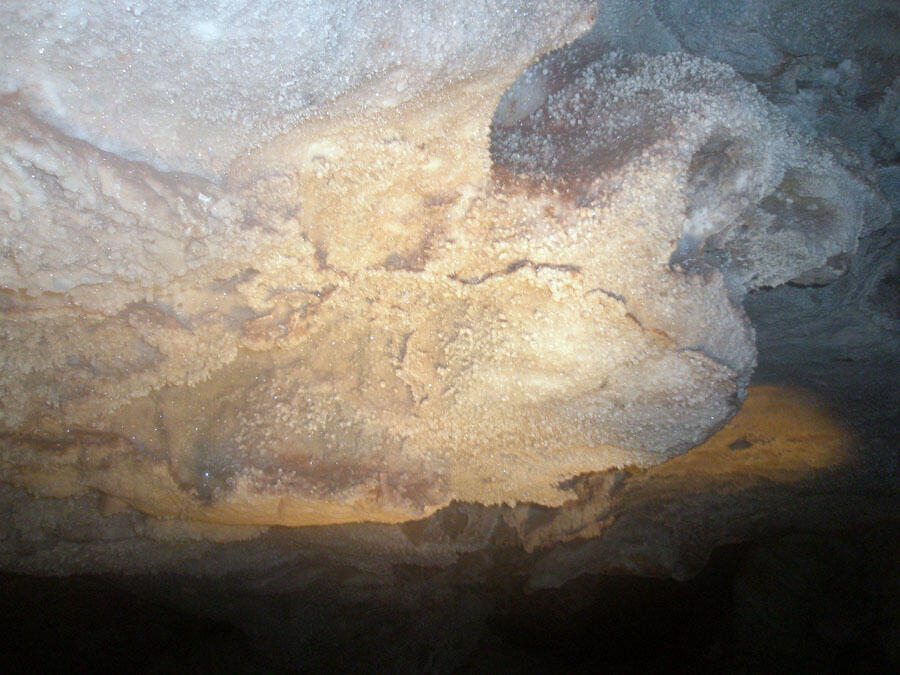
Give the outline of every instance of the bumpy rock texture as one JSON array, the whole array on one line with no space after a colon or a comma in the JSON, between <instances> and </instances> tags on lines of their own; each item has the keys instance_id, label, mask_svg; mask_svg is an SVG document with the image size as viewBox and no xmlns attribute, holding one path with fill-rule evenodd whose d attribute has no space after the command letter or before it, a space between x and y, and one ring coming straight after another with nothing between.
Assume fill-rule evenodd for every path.
<instances>
[{"instance_id":1,"label":"bumpy rock texture","mask_svg":"<svg viewBox=\"0 0 900 675\"><path fill-rule=\"evenodd\" d=\"M150 514L231 525L314 524L369 520L397 521L430 513L454 500L558 505L573 495L568 478L610 467L653 465L699 444L738 410L755 363L753 331L739 303L748 290L787 282L826 283L839 275L863 228L888 219L889 211L872 186L808 137L727 66L684 55L599 54L588 45L556 52L535 64L501 100L502 92L534 57L588 29L591 7L574 1L558 11L530 3L527 12L502 2L485 27L449 33L433 51L424 38L469 16L461 6L412 20L398 4L358 3L335 13L318 6L292 12L278 3L247 5L248 15L223 17L202 6L184 14L164 4L144 12L7 9L3 117L3 286L3 478L42 494L72 495L95 489ZM285 54L278 38L295 32L327 59ZM96 45L87 62L80 62L82 44ZM235 42L230 24L246 28Z\"/></svg>"},{"instance_id":2,"label":"bumpy rock texture","mask_svg":"<svg viewBox=\"0 0 900 675\"><path fill-rule=\"evenodd\" d=\"M239 668L234 651L244 637L257 653L247 670L287 668L457 672L506 657L512 670L571 670L561 655L587 671L646 672L674 662L722 672L758 672L789 661L816 672L844 662L875 672L897 671L900 387L900 9L894 0L620 0L541 2L106 2L4 3L0 9L0 576L1 631L24 636L0 654L0 670L54 653L71 670L73 654L114 655L121 616L104 631L105 594L82 621L64 611L80 581L70 576L16 613L15 589L43 587L38 575L100 574L135 593L237 626L211 649L210 669ZM706 623L675 609L688 584L602 574L690 578L720 545L801 531L760 545L728 582L696 582L704 602L725 603ZM151 625L122 649L140 669L173 656L170 647L140 651L160 622L138 607ZM74 623L97 649L72 649L45 636L71 635ZM652 589L644 595L619 595L622 584ZM134 670L108 661L96 670ZM171 633L193 642L182 622Z\"/></svg>"}]
</instances>

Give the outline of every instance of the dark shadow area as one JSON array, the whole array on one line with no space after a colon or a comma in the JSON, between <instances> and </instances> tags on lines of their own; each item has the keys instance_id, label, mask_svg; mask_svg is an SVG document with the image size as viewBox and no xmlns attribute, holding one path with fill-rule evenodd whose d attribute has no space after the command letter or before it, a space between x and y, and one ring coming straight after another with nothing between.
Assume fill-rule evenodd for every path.
<instances>
[{"instance_id":1,"label":"dark shadow area","mask_svg":"<svg viewBox=\"0 0 900 675\"><path fill-rule=\"evenodd\" d=\"M106 578L83 576L55 578L0 573L0 629L4 637L0 652L0 673L74 672L278 672L253 647L242 632L229 623L212 620L167 606L163 596L156 602L123 590Z\"/></svg>"},{"instance_id":2,"label":"dark shadow area","mask_svg":"<svg viewBox=\"0 0 900 675\"><path fill-rule=\"evenodd\" d=\"M885 672L897 667L897 653L892 644L898 625L878 623L890 616L898 601L894 572L900 550L896 542L900 527L896 523L868 528L863 532L794 533L717 548L701 574L686 582L625 576L584 576L554 591L543 591L512 601L488 621L496 653L524 655L566 668L568 672L778 672L789 666L793 672Z\"/></svg>"},{"instance_id":3,"label":"dark shadow area","mask_svg":"<svg viewBox=\"0 0 900 675\"><path fill-rule=\"evenodd\" d=\"M462 583L434 570L414 568L398 570L393 584L349 595L334 584L292 593L247 592L238 580L214 582L178 577L102 579L91 577L45 578L0 574L1 627L7 639L0 653L2 672L428 672L610 672L623 673L686 672L779 672L789 665L793 672L846 673L893 673L900 663L900 524L897 520L854 530L826 532L793 532L718 548L700 574L687 582L619 575L584 575L556 589L527 592L513 568L503 582Z\"/></svg>"}]
</instances>

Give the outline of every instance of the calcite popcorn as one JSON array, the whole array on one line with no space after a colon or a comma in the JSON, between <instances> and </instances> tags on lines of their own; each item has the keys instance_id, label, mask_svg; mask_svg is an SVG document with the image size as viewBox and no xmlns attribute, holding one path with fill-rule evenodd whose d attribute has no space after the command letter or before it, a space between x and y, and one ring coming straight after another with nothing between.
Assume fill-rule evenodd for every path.
<instances>
[{"instance_id":1,"label":"calcite popcorn","mask_svg":"<svg viewBox=\"0 0 900 675\"><path fill-rule=\"evenodd\" d=\"M113 11L100 2L74 14L9 5L4 8L2 130L0 193L2 343L0 478L41 495L66 496L94 490L154 516L243 525L399 521L428 514L452 501L561 503L569 497L567 478L612 466L656 464L701 442L736 412L755 363L753 332L739 302L755 286L833 278L876 203L866 185L791 129L752 87L724 66L687 56L599 55L582 45L551 53L517 78L537 57L572 40L590 26L592 2L497 2L487 15L471 14L466 2L436 10L426 3L310 3L252 3L224 18L203 2L182 13L173 2ZM83 38L96 44L84 65Z\"/></svg>"}]
</instances>

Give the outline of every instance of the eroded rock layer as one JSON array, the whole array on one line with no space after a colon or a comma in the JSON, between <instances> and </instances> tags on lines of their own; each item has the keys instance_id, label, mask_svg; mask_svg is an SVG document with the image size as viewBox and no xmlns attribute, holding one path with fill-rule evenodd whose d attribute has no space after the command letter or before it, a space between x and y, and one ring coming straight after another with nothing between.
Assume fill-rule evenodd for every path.
<instances>
[{"instance_id":1,"label":"eroded rock layer","mask_svg":"<svg viewBox=\"0 0 900 675\"><path fill-rule=\"evenodd\" d=\"M867 184L798 132L730 68L689 56L591 55L575 47L539 61L501 101L501 95L531 61L588 28L589 2L515 13L516 30L541 38L506 55L489 48L452 69L459 45L427 55L387 54L383 37L367 33L354 63L345 86L290 117L290 127L216 146L199 165L179 147L134 135L153 147L121 149L121 133L85 108L58 121L78 100L48 109L48 97L7 73L2 113L2 361L2 479L42 495L65 497L96 491L155 516L244 526L324 524L370 520L394 522L429 514L453 500L558 505L573 495L572 476L614 467L655 465L702 442L737 411L755 362L753 331L739 303L747 289L793 281L816 283L832 279L866 223L885 212ZM198 130L227 134L233 127L213 115L199 115ZM25 75L60 88L64 75L49 65ZM128 110L141 103L127 92L115 101ZM27 35L21 14L8 30ZM201 37L216 32L197 19ZM197 101L218 93L211 82ZM473 49L491 36L472 34Z\"/></svg>"}]
</instances>

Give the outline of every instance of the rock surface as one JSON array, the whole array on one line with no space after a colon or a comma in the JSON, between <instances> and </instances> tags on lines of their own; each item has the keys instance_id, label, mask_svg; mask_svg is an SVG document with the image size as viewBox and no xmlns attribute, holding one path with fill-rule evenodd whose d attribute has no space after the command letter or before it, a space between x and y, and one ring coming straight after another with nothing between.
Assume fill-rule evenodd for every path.
<instances>
[{"instance_id":1,"label":"rock surface","mask_svg":"<svg viewBox=\"0 0 900 675\"><path fill-rule=\"evenodd\" d=\"M292 3L276 1L166 2L5 3L0 11L0 505L0 628L12 638L0 652L0 668L83 668L86 650L100 670L166 669L474 670L651 672L676 662L699 672L758 672L792 662L808 670L897 671L900 455L900 11L895 2L679 0Z\"/></svg>"},{"instance_id":2,"label":"rock surface","mask_svg":"<svg viewBox=\"0 0 900 675\"><path fill-rule=\"evenodd\" d=\"M265 528L234 524L188 523L141 512L95 491L59 498L29 499L27 491L9 486L3 492L4 509L11 515L3 562L16 571L38 573L85 573L90 571L175 572L185 569L204 575L249 574L262 585L283 565L328 567L330 559L383 576L382 583L387 583L396 564L459 567L461 554L496 548L518 551L532 559L522 567L532 588L554 587L591 571L628 570L633 573L687 577L697 573L714 547L730 539L752 538L773 528L812 526L834 514L823 514L815 485L829 485L837 491L846 479L841 473L858 464L860 448L856 434L832 416L824 400L792 388L755 387L734 419L705 443L664 464L645 469L632 468L585 475L569 481L573 498L556 509L529 503L497 508L457 501L425 519L395 524L362 523L324 528ZM868 495L847 489L831 506L848 518L876 516L881 499L890 499L890 493ZM95 542L89 546L77 546L83 538ZM216 542L233 542L223 551Z\"/></svg>"},{"instance_id":3,"label":"rock surface","mask_svg":"<svg viewBox=\"0 0 900 675\"><path fill-rule=\"evenodd\" d=\"M391 50L428 33L423 23L408 37L402 19L391 39L372 27L376 5L361 3L340 13L346 36L318 27L318 50L348 60L345 78L299 66L293 78L307 104L285 102L248 112L231 88L239 80L262 97L279 77L248 78L243 69L281 54L270 36L242 52L209 22L171 10L201 41L161 66L160 14L108 13L91 6L67 19L10 12L8 49L45 51L11 60L3 103L4 283L3 478L41 494L76 495L93 489L156 516L232 525L310 525L371 520L393 522L426 515L455 500L493 504L531 502L555 507L572 496L569 478L592 471L659 463L701 442L737 412L755 363L753 332L739 304L747 290L786 282L825 283L836 277L862 230L890 217L875 188L796 127L730 68L690 56L597 55L588 45L559 51L536 63L501 100L501 95L525 64L587 28L588 4L572 2L562 11L532 5L501 43L493 42L499 19L447 41L435 52ZM247 32L317 27L319 5L286 19L262 5L244 20ZM86 96L113 76L109 49L135 49L145 30L148 45L128 66L133 82ZM176 133L160 140L160 83L182 92L199 87L189 106L170 108ZM198 142L211 133L230 142L199 166L183 154L182 127ZM74 67L71 40L96 36L99 68ZM120 128L98 106L147 123L125 141ZM220 75L184 70L184 59L203 54ZM457 21L459 8L429 18L432 32ZM276 116L286 130L278 136L258 116ZM230 120L259 134L249 141ZM136 22L143 28L126 39L120 33ZM533 35L524 53L517 32Z\"/></svg>"}]
</instances>

